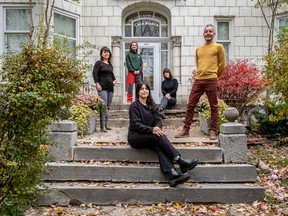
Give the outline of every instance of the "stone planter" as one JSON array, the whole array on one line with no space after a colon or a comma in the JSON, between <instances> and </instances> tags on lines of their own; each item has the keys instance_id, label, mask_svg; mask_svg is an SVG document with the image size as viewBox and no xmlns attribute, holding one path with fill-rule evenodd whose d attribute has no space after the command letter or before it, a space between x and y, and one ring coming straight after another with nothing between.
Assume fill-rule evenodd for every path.
<instances>
[{"instance_id":1,"label":"stone planter","mask_svg":"<svg viewBox=\"0 0 288 216\"><path fill-rule=\"evenodd\" d=\"M96 117L94 115L90 115L88 116L87 117L87 124L86 128L83 132L84 135L89 135L95 132L96 130Z\"/></svg>"},{"instance_id":2,"label":"stone planter","mask_svg":"<svg viewBox=\"0 0 288 216\"><path fill-rule=\"evenodd\" d=\"M203 117L205 116L199 115L200 128L202 132L208 135L209 133L210 125L210 121L212 120L208 119L208 120Z\"/></svg>"}]
</instances>

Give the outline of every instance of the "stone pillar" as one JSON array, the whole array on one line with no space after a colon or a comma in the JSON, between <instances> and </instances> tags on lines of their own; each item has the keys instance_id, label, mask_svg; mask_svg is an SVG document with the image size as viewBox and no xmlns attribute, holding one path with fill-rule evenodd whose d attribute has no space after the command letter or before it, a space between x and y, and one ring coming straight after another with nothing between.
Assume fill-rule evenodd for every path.
<instances>
[{"instance_id":1,"label":"stone pillar","mask_svg":"<svg viewBox=\"0 0 288 216\"><path fill-rule=\"evenodd\" d=\"M77 126L76 122L71 121L67 120L63 120L63 121L52 123L49 127L50 132L49 133L49 137L54 144L53 146L49 146L49 152L52 157L52 161L69 161L73 160L73 146L77 145Z\"/></svg>"},{"instance_id":2,"label":"stone pillar","mask_svg":"<svg viewBox=\"0 0 288 216\"><path fill-rule=\"evenodd\" d=\"M113 101L116 103L120 104L122 101L121 101L123 94L123 90L122 85L123 81L123 77L121 73L122 70L121 69L122 65L121 60L121 47L122 37L120 36L112 36L112 58L113 70L117 83L115 87L115 92Z\"/></svg>"},{"instance_id":3,"label":"stone pillar","mask_svg":"<svg viewBox=\"0 0 288 216\"><path fill-rule=\"evenodd\" d=\"M172 72L174 77L177 78L179 83L181 83L181 45L182 37L180 36L173 36L171 37L172 45Z\"/></svg>"},{"instance_id":4,"label":"stone pillar","mask_svg":"<svg viewBox=\"0 0 288 216\"><path fill-rule=\"evenodd\" d=\"M245 134L245 127L243 124L237 123L234 121L238 118L239 114L239 113L237 109L233 107L229 107L225 112L225 116L226 118L229 122L228 123L224 123L220 125L219 143L220 147L224 150L224 163L247 163L247 154L248 150L247 145L247 138Z\"/></svg>"}]
</instances>

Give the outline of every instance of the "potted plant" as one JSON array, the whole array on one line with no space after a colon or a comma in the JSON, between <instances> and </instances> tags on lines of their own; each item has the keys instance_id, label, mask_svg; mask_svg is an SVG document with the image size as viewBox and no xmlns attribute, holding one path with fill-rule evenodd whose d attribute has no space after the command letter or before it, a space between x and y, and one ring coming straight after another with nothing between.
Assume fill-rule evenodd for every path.
<instances>
[{"instance_id":1,"label":"potted plant","mask_svg":"<svg viewBox=\"0 0 288 216\"><path fill-rule=\"evenodd\" d=\"M197 109L199 116L200 128L202 132L208 135L209 133L210 126L211 112L209 103L208 99L206 95L202 95L204 96L201 96L199 101L197 105ZM218 99L218 107L219 119L217 129L219 132L220 124L227 122L229 121L225 118L224 111L229 107L222 99Z\"/></svg>"},{"instance_id":2,"label":"potted plant","mask_svg":"<svg viewBox=\"0 0 288 216\"><path fill-rule=\"evenodd\" d=\"M105 109L104 101L98 96L91 94L79 94L73 99L72 104L73 104L71 108L72 111L72 115L69 119L76 122L77 123L78 133L82 135L86 134L90 134L96 131L96 117L98 112L105 112L106 108Z\"/></svg>"}]
</instances>

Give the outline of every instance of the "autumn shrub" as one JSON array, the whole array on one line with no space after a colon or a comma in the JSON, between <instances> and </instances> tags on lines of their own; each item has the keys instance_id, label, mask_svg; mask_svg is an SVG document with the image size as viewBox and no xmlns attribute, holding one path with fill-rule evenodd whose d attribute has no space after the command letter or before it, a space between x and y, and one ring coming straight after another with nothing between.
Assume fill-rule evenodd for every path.
<instances>
[{"instance_id":1,"label":"autumn shrub","mask_svg":"<svg viewBox=\"0 0 288 216\"><path fill-rule=\"evenodd\" d=\"M277 37L278 39L274 46L274 50L272 51L264 57L265 64L263 70L263 71L266 75L268 81L270 85L272 91L275 95L279 96L278 100L288 104L288 72L287 74L288 68L288 28L282 28Z\"/></svg>"},{"instance_id":2,"label":"autumn shrub","mask_svg":"<svg viewBox=\"0 0 288 216\"><path fill-rule=\"evenodd\" d=\"M202 95L196 107L197 110L199 114L200 115L204 117L204 119L209 120L211 117L211 111L208 99L206 95ZM225 116L225 110L230 107L221 99L218 99L218 111L219 115L218 120L217 131L219 131L221 123L222 124L228 122L228 121Z\"/></svg>"},{"instance_id":3,"label":"autumn shrub","mask_svg":"<svg viewBox=\"0 0 288 216\"><path fill-rule=\"evenodd\" d=\"M35 40L23 45L20 52L11 52L7 53L2 56L2 67L0 74L6 85L1 89L0 98L0 215L23 215L26 209L33 204L35 196L38 192L37 187L42 182L38 175L44 171L44 164L47 160L48 156L45 146L50 143L48 139L47 128L48 124L61 118L61 110L71 107L71 101L79 91L80 87L83 82L84 75L90 66L85 59L84 55L82 59L77 56L79 49L84 48L87 44L71 50L65 41L61 43L55 41L51 44L52 38L47 38L51 43L43 43L43 31L40 30Z\"/></svg>"},{"instance_id":4,"label":"autumn shrub","mask_svg":"<svg viewBox=\"0 0 288 216\"><path fill-rule=\"evenodd\" d=\"M270 97L265 100L266 115L259 115L258 113L259 120L256 125L259 132L263 134L278 134L283 137L279 139L283 145L284 144L288 145L287 137L288 135L288 60L288 28L282 28L277 36L277 40L274 45L274 49L268 54L264 58L265 64L263 70L267 78L270 87L269 92Z\"/></svg>"},{"instance_id":5,"label":"autumn shrub","mask_svg":"<svg viewBox=\"0 0 288 216\"><path fill-rule=\"evenodd\" d=\"M90 122L88 122L90 118L88 118L89 115L93 115L93 116L97 117L96 114L100 112L105 112L106 110L105 104L102 98L93 94L90 94L87 93L83 94L79 94L72 100L72 104L71 111L72 109L72 114L69 120L75 121L77 124L78 134L82 136L84 132Z\"/></svg>"},{"instance_id":6,"label":"autumn shrub","mask_svg":"<svg viewBox=\"0 0 288 216\"><path fill-rule=\"evenodd\" d=\"M226 104L227 104L231 107L235 107L239 112L239 116L241 117L248 105L252 103L264 92L266 84L266 79L260 71L258 67L248 59L238 59L234 60L231 60L225 69L222 75L219 80L219 97L224 100Z\"/></svg>"}]
</instances>

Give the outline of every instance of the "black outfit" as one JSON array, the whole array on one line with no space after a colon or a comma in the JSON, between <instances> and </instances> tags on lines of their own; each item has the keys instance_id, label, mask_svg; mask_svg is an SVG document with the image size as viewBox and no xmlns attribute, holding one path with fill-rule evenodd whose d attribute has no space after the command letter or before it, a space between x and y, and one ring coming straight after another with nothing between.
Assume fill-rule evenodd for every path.
<instances>
[{"instance_id":1,"label":"black outfit","mask_svg":"<svg viewBox=\"0 0 288 216\"><path fill-rule=\"evenodd\" d=\"M176 95L178 88L178 83L177 79L170 79L168 80L166 79L162 81L161 90L164 97L168 92L170 95L170 96L176 99Z\"/></svg>"},{"instance_id":2,"label":"black outfit","mask_svg":"<svg viewBox=\"0 0 288 216\"><path fill-rule=\"evenodd\" d=\"M107 125L108 121L108 116L107 111L109 109L113 99L114 85L113 81L115 80L115 76L113 72L113 67L111 64L107 64L100 60L98 60L95 64L93 70L93 78L95 83L99 83L101 85L102 89L102 90L98 92L98 94L103 100L105 104L106 109L108 109L104 112L100 112L100 123L101 131L106 131L102 128L105 127L107 130L110 129Z\"/></svg>"},{"instance_id":3,"label":"black outfit","mask_svg":"<svg viewBox=\"0 0 288 216\"><path fill-rule=\"evenodd\" d=\"M159 137L153 133L153 127L157 126L162 129L162 122L159 115L158 111L153 111L146 105L143 105L138 99L131 104L129 108L129 112L130 124L128 134L128 142L131 147L137 149L141 149L146 148L154 150L158 155L161 171L162 173L166 173L174 168L173 161L174 157L180 156L180 154L174 147L165 135Z\"/></svg>"},{"instance_id":4,"label":"black outfit","mask_svg":"<svg viewBox=\"0 0 288 216\"><path fill-rule=\"evenodd\" d=\"M163 96L161 99L161 101L159 109L160 115L162 118L166 118L165 114L165 110L167 106L174 106L176 103L177 102L176 95L178 88L178 83L177 79L166 79L162 81L161 89ZM167 97L164 96L169 93L171 97L169 101Z\"/></svg>"},{"instance_id":5,"label":"black outfit","mask_svg":"<svg viewBox=\"0 0 288 216\"><path fill-rule=\"evenodd\" d=\"M113 66L110 64L106 64L100 60L96 62L93 69L93 78L95 83L99 83L101 86L103 91L104 90L114 92L114 86L113 81L115 80L115 76L113 72Z\"/></svg>"}]
</instances>

